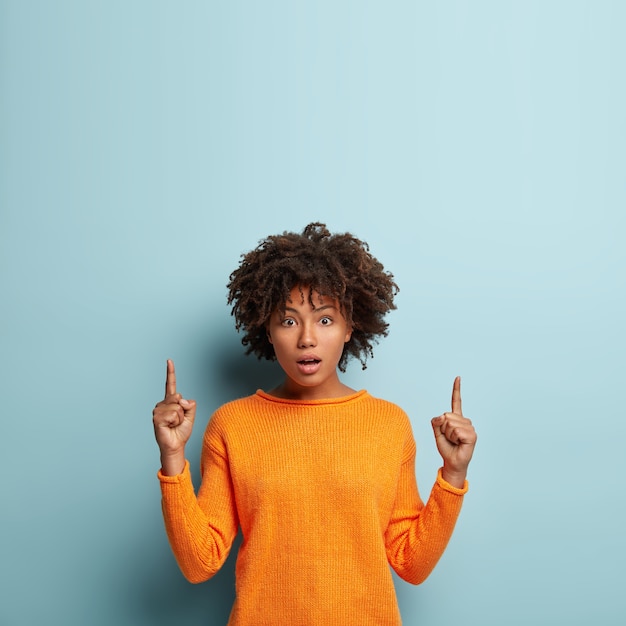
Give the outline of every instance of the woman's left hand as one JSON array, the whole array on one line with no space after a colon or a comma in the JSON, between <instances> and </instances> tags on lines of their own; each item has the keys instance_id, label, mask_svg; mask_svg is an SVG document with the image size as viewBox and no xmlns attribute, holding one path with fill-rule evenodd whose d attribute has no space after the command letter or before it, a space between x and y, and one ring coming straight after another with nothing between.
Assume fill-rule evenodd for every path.
<instances>
[{"instance_id":1,"label":"woman's left hand","mask_svg":"<svg viewBox=\"0 0 626 626\"><path fill-rule=\"evenodd\" d=\"M469 463L472 457L477 438L474 428L470 419L463 416L461 399L460 376L454 380L451 405L452 410L432 419L432 425L438 450L443 460L442 478L454 487L463 488Z\"/></svg>"}]
</instances>

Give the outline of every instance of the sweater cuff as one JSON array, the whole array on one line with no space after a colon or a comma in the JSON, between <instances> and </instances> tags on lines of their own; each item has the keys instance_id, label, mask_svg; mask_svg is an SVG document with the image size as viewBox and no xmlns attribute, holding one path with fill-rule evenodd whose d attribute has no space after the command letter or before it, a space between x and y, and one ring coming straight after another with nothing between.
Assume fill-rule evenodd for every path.
<instances>
[{"instance_id":1,"label":"sweater cuff","mask_svg":"<svg viewBox=\"0 0 626 626\"><path fill-rule=\"evenodd\" d=\"M467 480L464 481L464 486L460 489L451 485L443 479L442 474L442 468L439 468L437 476L436 483L443 489L454 494L460 495L464 495L468 490L469 485Z\"/></svg>"},{"instance_id":2,"label":"sweater cuff","mask_svg":"<svg viewBox=\"0 0 626 626\"><path fill-rule=\"evenodd\" d=\"M188 460L186 460L183 470L180 474L171 476L162 474L161 468L157 473L157 477L161 483L175 483L177 484L191 479L190 472L190 465Z\"/></svg>"}]
</instances>

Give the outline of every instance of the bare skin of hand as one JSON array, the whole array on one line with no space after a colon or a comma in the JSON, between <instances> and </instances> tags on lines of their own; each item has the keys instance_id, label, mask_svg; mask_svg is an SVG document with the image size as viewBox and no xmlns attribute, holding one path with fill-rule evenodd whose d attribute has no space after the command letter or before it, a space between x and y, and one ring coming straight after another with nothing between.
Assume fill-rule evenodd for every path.
<instances>
[{"instance_id":1,"label":"bare skin of hand","mask_svg":"<svg viewBox=\"0 0 626 626\"><path fill-rule=\"evenodd\" d=\"M187 400L176 390L176 376L173 360L167 360L167 369L164 400L158 403L153 410L153 422L155 435L161 454L161 470L164 475L177 475L183 471L185 464L185 446L191 435L196 411L196 404L194 400Z\"/></svg>"},{"instance_id":2,"label":"bare skin of hand","mask_svg":"<svg viewBox=\"0 0 626 626\"><path fill-rule=\"evenodd\" d=\"M471 421L462 415L461 390L461 384L460 377L456 377L453 386L451 405L452 410L432 419L432 425L438 450L443 460L442 478L454 487L463 488L467 473L467 469L475 447L477 436Z\"/></svg>"}]
</instances>

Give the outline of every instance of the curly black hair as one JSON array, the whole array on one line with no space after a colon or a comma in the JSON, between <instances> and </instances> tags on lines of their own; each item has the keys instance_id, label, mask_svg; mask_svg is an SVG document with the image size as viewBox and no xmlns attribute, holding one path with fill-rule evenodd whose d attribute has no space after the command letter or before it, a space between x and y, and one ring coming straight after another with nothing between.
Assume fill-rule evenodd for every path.
<instances>
[{"instance_id":1,"label":"curly black hair","mask_svg":"<svg viewBox=\"0 0 626 626\"><path fill-rule=\"evenodd\" d=\"M388 323L383 319L389 311L396 308L393 300L399 289L391 273L384 270L383 265L370 254L368 244L348 233L331 234L324 223L314 222L306 226L301 234L286 231L279 235L273 235L261 240L255 249L243 255L237 269L231 273L228 285L228 305L233 304L231 312L235 319L237 331L243 330L242 344L247 347L246 354L255 353L259 359L275 360L274 349L267 336L266 326L272 313L277 310L283 310L293 287L310 287L309 300L314 292L337 300L342 314L352 329L351 340L346 343L339 364L340 370L345 371L348 360L352 357L358 358L365 370L367 357L373 357L373 343L388 334Z\"/></svg>"}]
</instances>

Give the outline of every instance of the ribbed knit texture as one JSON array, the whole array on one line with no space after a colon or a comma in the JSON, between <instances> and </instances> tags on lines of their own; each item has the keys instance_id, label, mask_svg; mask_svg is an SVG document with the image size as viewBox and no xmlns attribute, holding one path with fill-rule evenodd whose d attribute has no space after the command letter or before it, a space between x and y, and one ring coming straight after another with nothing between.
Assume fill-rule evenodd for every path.
<instances>
[{"instance_id":1,"label":"ribbed knit texture","mask_svg":"<svg viewBox=\"0 0 626 626\"><path fill-rule=\"evenodd\" d=\"M420 500L414 474L415 445L408 416L397 406L361 391L343 398L308 402L281 400L259 391L254 395L225 404L213 414L205 432L202 455L202 482L196 498L187 463L182 475L171 477L160 475L164 520L173 551L184 575L192 582L205 581L218 570L226 558L240 524L243 536L236 567L236 599L229 626L398 626L401 622L389 564L404 579L417 585L428 576L445 549L457 519L467 484L461 490L448 485L439 474L426 505Z\"/></svg>"}]
</instances>

